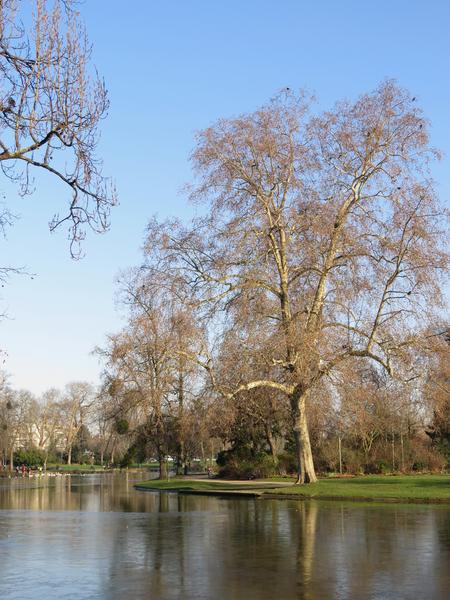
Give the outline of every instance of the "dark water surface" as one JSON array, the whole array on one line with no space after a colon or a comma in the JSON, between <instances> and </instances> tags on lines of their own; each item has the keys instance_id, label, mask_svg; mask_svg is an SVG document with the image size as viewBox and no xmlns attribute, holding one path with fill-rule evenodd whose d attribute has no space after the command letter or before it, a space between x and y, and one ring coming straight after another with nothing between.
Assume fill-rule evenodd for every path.
<instances>
[{"instance_id":1,"label":"dark water surface","mask_svg":"<svg viewBox=\"0 0 450 600\"><path fill-rule=\"evenodd\" d=\"M32 480L0 481L0 600L100 599L161 600L184 599L238 600L307 599L450 599L450 507L418 505L378 505L331 502L278 501L187 496L134 491L133 484L149 475L131 473L60 477L42 481Z\"/></svg>"}]
</instances>

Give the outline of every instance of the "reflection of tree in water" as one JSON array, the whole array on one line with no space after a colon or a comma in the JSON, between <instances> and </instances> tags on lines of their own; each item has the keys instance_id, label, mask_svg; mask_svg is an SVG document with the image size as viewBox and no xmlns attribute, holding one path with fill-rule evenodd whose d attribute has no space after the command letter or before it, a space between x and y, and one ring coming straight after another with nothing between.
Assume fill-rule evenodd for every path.
<instances>
[{"instance_id":1,"label":"reflection of tree in water","mask_svg":"<svg viewBox=\"0 0 450 600\"><path fill-rule=\"evenodd\" d=\"M296 589L298 597L307 600L314 598L312 591L314 582L313 578L313 574L315 562L315 548L318 508L317 503L301 502L296 510L297 519L295 524L298 528L297 547L297 552L296 563L297 561Z\"/></svg>"},{"instance_id":2,"label":"reflection of tree in water","mask_svg":"<svg viewBox=\"0 0 450 600\"><path fill-rule=\"evenodd\" d=\"M310 534L314 537L314 525L318 508L293 512L294 523L288 523L283 503L240 500L235 501L196 497L160 494L158 514L153 513L137 520L125 531L115 530L116 538L113 542L114 553L111 557L108 598L120 597L120 591L113 586L113 581L127 580L132 587L131 595L135 597L162 598L228 598L245 599L290 598L296 587L296 563L299 538ZM304 559L313 562L313 545L304 539Z\"/></svg>"},{"instance_id":3,"label":"reflection of tree in water","mask_svg":"<svg viewBox=\"0 0 450 600\"><path fill-rule=\"evenodd\" d=\"M332 597L337 598L375 598L388 597L415 598L419 597L440 598L439 590L447 589L450 582L448 571L439 555L438 545L432 540L437 531L442 531L445 525L438 525L440 510L432 507L406 506L360 506L352 504L320 503L311 503L309 510L306 502L304 510L303 534L299 540L298 567L299 597L309 599ZM315 536L311 535L311 530L315 530Z\"/></svg>"},{"instance_id":4,"label":"reflection of tree in water","mask_svg":"<svg viewBox=\"0 0 450 600\"><path fill-rule=\"evenodd\" d=\"M439 591L445 590L450 582L445 560L448 556L448 536L444 554L437 538L437 531L449 531L448 510L430 507L374 506L344 505L308 502L225 501L214 516L205 515L208 525L202 549L198 547L190 529L184 523L179 526L185 538L171 555L180 567L176 571L176 589L189 591L188 581L194 588L208 590L204 597L259 599L272 598L350 598L397 597L439 597ZM199 560L208 574L207 583L197 569ZM166 547L161 554L163 562L170 553ZM195 508L191 498L191 506L184 509ZM175 535L167 530L164 535Z\"/></svg>"},{"instance_id":5,"label":"reflection of tree in water","mask_svg":"<svg viewBox=\"0 0 450 600\"><path fill-rule=\"evenodd\" d=\"M82 475L66 475L53 477L17 478L0 483L0 508L6 509L50 511L57 510L86 511L102 511L143 512L149 510L154 510L157 494L139 494L133 489L134 481L144 478L136 474L132 477L127 474L118 474Z\"/></svg>"},{"instance_id":6,"label":"reflection of tree in water","mask_svg":"<svg viewBox=\"0 0 450 600\"><path fill-rule=\"evenodd\" d=\"M152 512L132 516L117 523L108 542L111 550L108 574L104 582L107 598L171 598L199 598L260 600L292 598L311 600L330 598L411 597L421 596L438 598L448 576L444 562L449 553L437 558L439 546L436 542L436 519L441 527L450 527L446 511L427 507L379 507L309 502L234 500L166 494L149 494L152 498ZM424 559L420 547L426 548L429 556Z\"/></svg>"},{"instance_id":7,"label":"reflection of tree in water","mask_svg":"<svg viewBox=\"0 0 450 600\"><path fill-rule=\"evenodd\" d=\"M433 529L437 545L435 571L442 576L438 579L435 592L437 597L437 591L444 585L444 589L450 590L450 577L449 573L450 557L450 508L447 506L441 506L435 515L436 523ZM446 578L446 582L441 581L444 575Z\"/></svg>"},{"instance_id":8,"label":"reflection of tree in water","mask_svg":"<svg viewBox=\"0 0 450 600\"><path fill-rule=\"evenodd\" d=\"M70 516L48 513L30 521L38 534L34 544L54 526L58 544L64 536L68 564L74 559L85 562L83 568L86 574L88 556L102 597L111 599L120 598L199 598L260 600L298 598L309 600L324 598L424 597L437 599L450 583L448 570L450 517L449 507L360 505L340 503L227 499L141 492L135 492L132 478L105 475L97 478L58 477L47 486L34 489L24 488L29 482L17 481L7 488L0 488L0 508L40 511L74 511ZM15 528L27 531L19 517L5 521L10 532Z\"/></svg>"},{"instance_id":9,"label":"reflection of tree in water","mask_svg":"<svg viewBox=\"0 0 450 600\"><path fill-rule=\"evenodd\" d=\"M109 567L104 583L105 598L180 598L185 596L179 594L179 590L183 588L183 555L185 551L183 540L184 533L183 522L179 497L174 494L153 494L141 493L144 498L150 496L152 501L152 511L141 514L129 515L113 532L114 538L110 541L111 553Z\"/></svg>"}]
</instances>

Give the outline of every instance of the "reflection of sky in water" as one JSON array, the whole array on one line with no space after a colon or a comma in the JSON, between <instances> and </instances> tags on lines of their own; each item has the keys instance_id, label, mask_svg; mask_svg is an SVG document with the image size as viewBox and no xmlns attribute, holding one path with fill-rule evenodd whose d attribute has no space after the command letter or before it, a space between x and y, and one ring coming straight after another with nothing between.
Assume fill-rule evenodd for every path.
<instances>
[{"instance_id":1,"label":"reflection of sky in water","mask_svg":"<svg viewBox=\"0 0 450 600\"><path fill-rule=\"evenodd\" d=\"M214 498L138 492L132 486L138 475L106 475L61 477L39 487L36 481L18 481L0 484L0 596L1 600L54 599L149 599L162 600L199 598L241 600L304 599L447 599L450 586L450 508L443 506L394 506Z\"/></svg>"}]
</instances>

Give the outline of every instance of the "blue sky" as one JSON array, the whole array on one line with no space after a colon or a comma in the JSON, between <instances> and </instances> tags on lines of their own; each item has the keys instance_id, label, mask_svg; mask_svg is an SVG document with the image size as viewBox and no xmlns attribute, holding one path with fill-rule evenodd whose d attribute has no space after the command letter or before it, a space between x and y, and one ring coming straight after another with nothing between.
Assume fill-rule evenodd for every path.
<instances>
[{"instance_id":1,"label":"blue sky","mask_svg":"<svg viewBox=\"0 0 450 600\"><path fill-rule=\"evenodd\" d=\"M449 194L450 118L450 3L446 0L406 0L366 2L351 0L294 1L234 0L180 0L169 2L146 0L87 0L80 6L94 49L94 62L106 80L111 102L109 117L103 124L100 151L104 161L104 170L115 178L121 203L113 212L110 232L101 236L89 235L84 245L85 259L75 262L69 256L65 231L49 235L48 222L57 209L61 196L55 183L46 178L38 179L39 188L31 198L19 199L8 184L0 180L0 191L6 194L8 205L21 217L1 243L2 264L25 266L37 277L15 277L2 290L2 306L9 316L0 323L0 348L5 352L3 368L11 375L11 384L39 393L50 386L60 387L72 380L98 381L99 363L89 352L104 341L105 333L119 329L122 318L114 302L116 276L119 270L138 263L145 226L151 214L189 216L192 210L179 190L190 178L189 154L194 144L194 132L211 124L216 118L253 110L282 87L306 88L315 93L321 107L330 107L335 101L374 89L383 78L395 78L414 93L432 123L433 144L445 151L445 158L434 172L445 200Z\"/></svg>"}]
</instances>

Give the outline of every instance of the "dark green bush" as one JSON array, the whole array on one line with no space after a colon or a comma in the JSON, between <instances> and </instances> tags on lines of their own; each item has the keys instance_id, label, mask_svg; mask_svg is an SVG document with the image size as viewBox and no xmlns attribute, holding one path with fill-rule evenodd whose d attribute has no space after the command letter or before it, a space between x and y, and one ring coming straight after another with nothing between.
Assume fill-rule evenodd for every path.
<instances>
[{"instance_id":1,"label":"dark green bush","mask_svg":"<svg viewBox=\"0 0 450 600\"><path fill-rule=\"evenodd\" d=\"M278 458L278 471L280 475L289 475L297 473L297 463L296 458L294 454L290 452L286 452L279 455Z\"/></svg>"},{"instance_id":2,"label":"dark green bush","mask_svg":"<svg viewBox=\"0 0 450 600\"><path fill-rule=\"evenodd\" d=\"M14 462L19 465L24 464L29 467L36 467L43 466L45 461L45 457L46 453L44 451L37 448L29 448L27 449L21 449L16 451L14 455Z\"/></svg>"},{"instance_id":3,"label":"dark green bush","mask_svg":"<svg viewBox=\"0 0 450 600\"><path fill-rule=\"evenodd\" d=\"M252 449L245 446L241 446L229 450L220 452L216 461L219 467L219 477L239 479L265 478L277 474L277 467L271 455L263 451L255 452Z\"/></svg>"},{"instance_id":4,"label":"dark green bush","mask_svg":"<svg viewBox=\"0 0 450 600\"><path fill-rule=\"evenodd\" d=\"M126 434L129 430L129 422L125 419L121 418L123 419L118 419L115 424L115 428L117 433L121 435L122 435Z\"/></svg>"}]
</instances>

